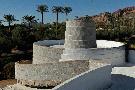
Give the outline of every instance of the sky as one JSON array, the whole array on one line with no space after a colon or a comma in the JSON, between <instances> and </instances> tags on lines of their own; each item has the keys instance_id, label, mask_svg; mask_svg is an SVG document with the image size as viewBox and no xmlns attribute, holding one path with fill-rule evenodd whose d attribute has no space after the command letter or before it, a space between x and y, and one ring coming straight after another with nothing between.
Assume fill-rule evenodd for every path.
<instances>
[{"instance_id":1,"label":"sky","mask_svg":"<svg viewBox=\"0 0 135 90\"><path fill-rule=\"evenodd\" d=\"M51 12L52 7L55 6L68 6L72 7L73 11L68 15L69 19L73 19L76 16L93 15L95 15L104 12L112 12L117 10L121 8L124 8L130 6L135 6L135 0L0 0L0 20L3 20L3 15L5 14L9 14L9 13L14 15L16 19L20 20L18 23L22 22L21 21L21 18L26 15L32 15L37 17L35 18L40 20L38 21L41 21L41 14L36 11L37 6L41 4L45 4L48 5L49 9L49 12L45 13L44 16L44 22L46 23L50 22L54 22L56 20L56 16L55 14ZM59 19L60 21L64 21L65 20L65 16L64 14L60 14Z\"/></svg>"}]
</instances>

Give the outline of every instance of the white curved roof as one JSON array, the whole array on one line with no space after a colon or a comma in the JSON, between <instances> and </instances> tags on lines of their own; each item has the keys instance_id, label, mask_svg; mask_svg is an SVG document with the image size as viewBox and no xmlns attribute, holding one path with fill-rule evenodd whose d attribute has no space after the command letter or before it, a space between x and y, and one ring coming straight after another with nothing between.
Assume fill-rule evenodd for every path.
<instances>
[{"instance_id":1,"label":"white curved roof","mask_svg":"<svg viewBox=\"0 0 135 90\"><path fill-rule=\"evenodd\" d=\"M45 40L43 41L39 41L34 43L34 44L44 46L48 46L56 48L63 48L64 46L64 40ZM102 40L98 40L96 41L97 45L97 48L108 48L119 47L124 45L124 43L113 41Z\"/></svg>"},{"instance_id":2,"label":"white curved roof","mask_svg":"<svg viewBox=\"0 0 135 90\"><path fill-rule=\"evenodd\" d=\"M119 47L124 45L124 43L113 41L102 40L98 40L96 41L97 43L97 47L100 48L108 48Z\"/></svg>"}]
</instances>

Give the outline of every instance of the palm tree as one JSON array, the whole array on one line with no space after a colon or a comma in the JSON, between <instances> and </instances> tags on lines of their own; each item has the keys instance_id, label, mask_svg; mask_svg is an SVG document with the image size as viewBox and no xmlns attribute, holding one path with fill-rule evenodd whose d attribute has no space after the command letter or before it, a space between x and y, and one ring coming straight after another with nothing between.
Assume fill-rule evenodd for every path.
<instances>
[{"instance_id":1,"label":"palm tree","mask_svg":"<svg viewBox=\"0 0 135 90\"><path fill-rule=\"evenodd\" d=\"M78 19L80 17L76 16L75 15L75 19Z\"/></svg>"},{"instance_id":2,"label":"palm tree","mask_svg":"<svg viewBox=\"0 0 135 90\"><path fill-rule=\"evenodd\" d=\"M22 17L24 22L27 22L30 28L31 24L32 23L36 21L35 19L35 16L30 15L32 16L27 15Z\"/></svg>"},{"instance_id":3,"label":"palm tree","mask_svg":"<svg viewBox=\"0 0 135 90\"><path fill-rule=\"evenodd\" d=\"M17 21L14 17L14 15L8 14L9 15L5 15L3 16L5 20L2 21L7 22L8 22L9 30L10 30L11 23L14 23L12 22Z\"/></svg>"},{"instance_id":4,"label":"palm tree","mask_svg":"<svg viewBox=\"0 0 135 90\"><path fill-rule=\"evenodd\" d=\"M59 13L64 13L64 8L60 6L53 6L52 8L52 12L56 14L57 18L56 19L56 28L57 28L59 17Z\"/></svg>"},{"instance_id":5,"label":"palm tree","mask_svg":"<svg viewBox=\"0 0 135 90\"><path fill-rule=\"evenodd\" d=\"M72 11L72 8L70 7L64 7L64 14L65 12L67 18L68 14ZM68 20L68 19L69 18L65 19Z\"/></svg>"},{"instance_id":6,"label":"palm tree","mask_svg":"<svg viewBox=\"0 0 135 90\"><path fill-rule=\"evenodd\" d=\"M43 17L44 12L50 12L48 10L48 6L46 5L38 5L37 10L36 11L40 12L42 16L42 24L44 23L43 20L44 22Z\"/></svg>"}]
</instances>

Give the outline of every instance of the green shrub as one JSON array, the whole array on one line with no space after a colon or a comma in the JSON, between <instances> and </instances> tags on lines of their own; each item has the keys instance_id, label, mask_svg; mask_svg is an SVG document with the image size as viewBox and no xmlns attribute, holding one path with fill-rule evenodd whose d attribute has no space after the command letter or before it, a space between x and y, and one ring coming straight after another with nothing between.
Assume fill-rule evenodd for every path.
<instances>
[{"instance_id":1,"label":"green shrub","mask_svg":"<svg viewBox=\"0 0 135 90\"><path fill-rule=\"evenodd\" d=\"M15 63L13 62L9 62L11 63L6 64L3 69L2 74L3 78L6 79L14 79L15 77Z\"/></svg>"},{"instance_id":2,"label":"green shrub","mask_svg":"<svg viewBox=\"0 0 135 90\"><path fill-rule=\"evenodd\" d=\"M12 47L12 43L11 39L4 36L0 36L0 53L9 52L10 52L10 51Z\"/></svg>"}]
</instances>

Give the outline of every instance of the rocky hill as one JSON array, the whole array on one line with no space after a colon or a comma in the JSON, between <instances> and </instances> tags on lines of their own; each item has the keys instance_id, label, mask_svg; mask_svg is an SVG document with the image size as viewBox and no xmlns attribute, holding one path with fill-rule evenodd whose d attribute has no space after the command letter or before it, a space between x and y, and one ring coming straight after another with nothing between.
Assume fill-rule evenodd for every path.
<instances>
[{"instance_id":1,"label":"rocky hill","mask_svg":"<svg viewBox=\"0 0 135 90\"><path fill-rule=\"evenodd\" d=\"M101 13L97 15L91 16L95 22L97 22L106 23L108 20L110 15L112 15L116 17L124 17L122 16L127 17L131 17L129 18L134 17L135 17L135 6L131 6L133 7L127 7L122 9L118 9L118 10L111 13L107 12Z\"/></svg>"},{"instance_id":2,"label":"rocky hill","mask_svg":"<svg viewBox=\"0 0 135 90\"><path fill-rule=\"evenodd\" d=\"M128 7L121 9L116 10L118 11L112 12L115 14L120 14L121 13L126 14L131 13L135 13L135 6L130 6L132 7Z\"/></svg>"}]
</instances>

